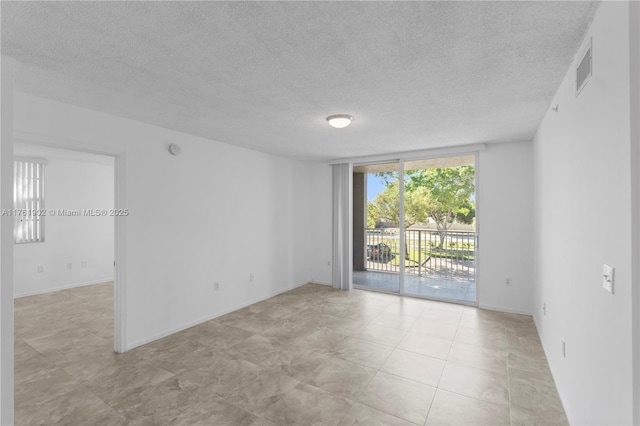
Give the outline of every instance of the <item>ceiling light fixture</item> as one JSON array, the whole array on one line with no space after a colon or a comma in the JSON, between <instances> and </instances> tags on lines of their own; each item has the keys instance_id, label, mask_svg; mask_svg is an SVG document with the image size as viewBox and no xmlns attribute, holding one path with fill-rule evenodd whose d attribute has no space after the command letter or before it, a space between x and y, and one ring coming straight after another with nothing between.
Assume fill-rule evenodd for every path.
<instances>
[{"instance_id":1,"label":"ceiling light fixture","mask_svg":"<svg viewBox=\"0 0 640 426\"><path fill-rule=\"evenodd\" d=\"M350 115L346 114L336 114L327 117L326 119L332 127L337 128L342 128L346 127L351 124L354 119L354 117Z\"/></svg>"}]
</instances>

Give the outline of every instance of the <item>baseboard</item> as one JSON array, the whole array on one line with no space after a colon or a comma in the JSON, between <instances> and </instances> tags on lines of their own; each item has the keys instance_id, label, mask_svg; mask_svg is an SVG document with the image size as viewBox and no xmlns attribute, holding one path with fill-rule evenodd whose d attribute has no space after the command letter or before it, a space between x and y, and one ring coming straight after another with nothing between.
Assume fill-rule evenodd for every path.
<instances>
[{"instance_id":1,"label":"baseboard","mask_svg":"<svg viewBox=\"0 0 640 426\"><path fill-rule=\"evenodd\" d=\"M303 283L291 286L284 289L273 292L263 297L257 298L224 310L200 319L189 322L181 326L166 330L165 331L147 338L141 339L127 345L126 344L127 351L131 350L135 348L168 336L219 317L243 308L268 299L310 283L308 281Z\"/></svg>"},{"instance_id":2,"label":"baseboard","mask_svg":"<svg viewBox=\"0 0 640 426\"><path fill-rule=\"evenodd\" d=\"M67 285L39 290L24 293L14 294L14 299L30 296L58 291L68 289L86 286L104 283L108 282L113 281L113 278L103 278L105 279L95 280Z\"/></svg>"},{"instance_id":3,"label":"baseboard","mask_svg":"<svg viewBox=\"0 0 640 426\"><path fill-rule=\"evenodd\" d=\"M316 280L312 280L309 284L317 284L329 286L332 286L332 283L328 282L320 281Z\"/></svg>"},{"instance_id":4,"label":"baseboard","mask_svg":"<svg viewBox=\"0 0 640 426\"><path fill-rule=\"evenodd\" d=\"M532 312L511 309L509 308L500 307L489 305L480 304L477 308L483 309L501 312L518 314L532 316Z\"/></svg>"}]
</instances>

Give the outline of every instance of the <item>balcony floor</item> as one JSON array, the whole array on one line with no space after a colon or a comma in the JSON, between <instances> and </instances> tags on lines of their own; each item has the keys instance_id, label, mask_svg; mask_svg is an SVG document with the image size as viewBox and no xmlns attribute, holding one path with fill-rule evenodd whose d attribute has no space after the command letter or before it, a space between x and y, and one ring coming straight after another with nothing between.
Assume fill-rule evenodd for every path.
<instances>
[{"instance_id":1,"label":"balcony floor","mask_svg":"<svg viewBox=\"0 0 640 426\"><path fill-rule=\"evenodd\" d=\"M409 295L455 301L456 302L466 304L475 304L476 300L476 285L474 280L461 278L410 274L405 274L405 293ZM353 284L359 288L392 292L399 292L399 274L391 272L368 271L353 271Z\"/></svg>"}]
</instances>

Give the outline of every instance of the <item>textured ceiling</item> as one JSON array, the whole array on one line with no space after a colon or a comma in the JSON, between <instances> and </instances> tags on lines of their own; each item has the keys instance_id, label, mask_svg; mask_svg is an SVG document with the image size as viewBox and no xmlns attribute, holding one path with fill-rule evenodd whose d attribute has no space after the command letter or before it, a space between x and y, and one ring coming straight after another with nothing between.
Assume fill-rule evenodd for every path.
<instances>
[{"instance_id":1,"label":"textured ceiling","mask_svg":"<svg viewBox=\"0 0 640 426\"><path fill-rule=\"evenodd\" d=\"M531 139L578 48L597 6L591 2L16 2L2 1L2 53L21 61L16 83L18 90L261 151L303 159L325 159L389 153L471 143ZM350 113L356 118L350 127L340 130L329 127L324 117L337 113Z\"/></svg>"}]
</instances>

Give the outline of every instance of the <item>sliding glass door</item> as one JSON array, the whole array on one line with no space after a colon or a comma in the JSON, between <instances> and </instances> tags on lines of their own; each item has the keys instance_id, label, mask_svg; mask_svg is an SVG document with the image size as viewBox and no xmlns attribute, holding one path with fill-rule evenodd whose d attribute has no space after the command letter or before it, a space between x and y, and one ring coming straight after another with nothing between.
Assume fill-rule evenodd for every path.
<instances>
[{"instance_id":1,"label":"sliding glass door","mask_svg":"<svg viewBox=\"0 0 640 426\"><path fill-rule=\"evenodd\" d=\"M475 264L476 260L476 221L475 155L399 161L354 166L353 185L353 250L354 267L353 282L355 287L379 291L390 292L470 304L476 304Z\"/></svg>"},{"instance_id":2,"label":"sliding glass door","mask_svg":"<svg viewBox=\"0 0 640 426\"><path fill-rule=\"evenodd\" d=\"M404 294L469 303L476 303L475 265L476 235L475 209L475 156L466 156L423 160L405 161L403 169L405 186L404 199L406 250L403 286Z\"/></svg>"},{"instance_id":3,"label":"sliding glass door","mask_svg":"<svg viewBox=\"0 0 640 426\"><path fill-rule=\"evenodd\" d=\"M389 162L381 164L354 165L353 182L353 207L354 215L353 262L354 266L353 277L354 286L380 291L400 293L400 258L401 254L400 229L401 208L400 197L400 178L399 162Z\"/></svg>"}]
</instances>

